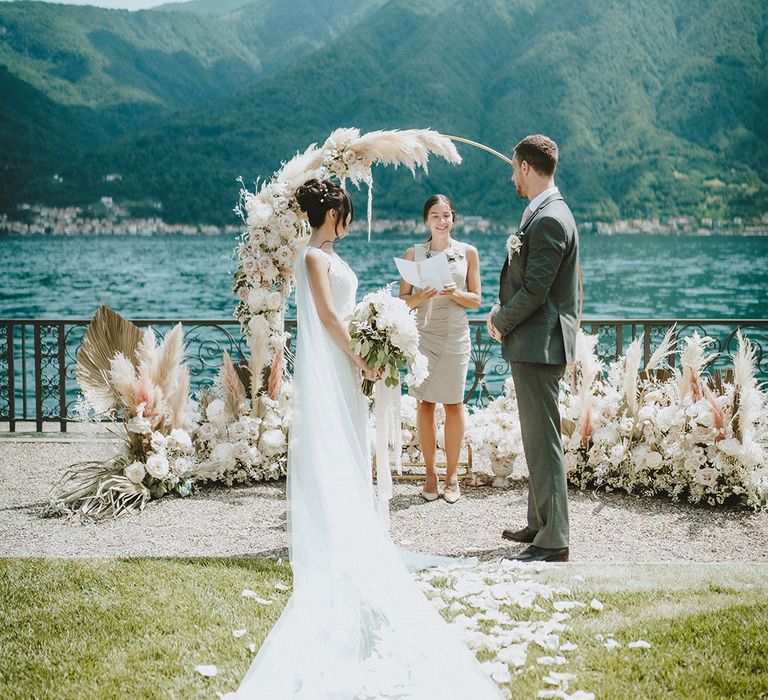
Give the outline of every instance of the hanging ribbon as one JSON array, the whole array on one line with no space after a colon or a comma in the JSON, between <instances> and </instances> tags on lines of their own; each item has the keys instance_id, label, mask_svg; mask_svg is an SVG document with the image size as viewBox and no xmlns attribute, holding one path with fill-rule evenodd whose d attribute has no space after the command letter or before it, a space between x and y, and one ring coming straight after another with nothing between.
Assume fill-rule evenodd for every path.
<instances>
[{"instance_id":1,"label":"hanging ribbon","mask_svg":"<svg viewBox=\"0 0 768 700\"><path fill-rule=\"evenodd\" d=\"M390 457L390 445L394 453L395 465L398 475L402 474L402 459L401 408L400 403L401 393L400 386L388 387L382 379L375 382L375 422L376 434L375 438L377 473L377 492L380 515L388 526L389 520L389 502L393 495L393 490Z\"/></svg>"}]
</instances>

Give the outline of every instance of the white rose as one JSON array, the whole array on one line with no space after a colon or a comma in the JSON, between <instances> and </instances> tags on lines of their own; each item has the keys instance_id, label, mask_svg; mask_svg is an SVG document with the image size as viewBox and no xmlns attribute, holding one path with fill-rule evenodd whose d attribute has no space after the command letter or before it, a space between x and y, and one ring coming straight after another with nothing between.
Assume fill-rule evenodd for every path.
<instances>
[{"instance_id":1,"label":"white rose","mask_svg":"<svg viewBox=\"0 0 768 700\"><path fill-rule=\"evenodd\" d=\"M233 444L232 452L235 459L246 463L249 461L250 453L250 446L244 440L240 440Z\"/></svg>"},{"instance_id":2,"label":"white rose","mask_svg":"<svg viewBox=\"0 0 768 700\"><path fill-rule=\"evenodd\" d=\"M625 448L623 443L618 443L612 447L610 452L609 459L613 466L617 466L624 460L625 454Z\"/></svg>"},{"instance_id":3,"label":"white rose","mask_svg":"<svg viewBox=\"0 0 768 700\"><path fill-rule=\"evenodd\" d=\"M268 222L270 218L272 218L275 212L273 206L267 201L261 199L257 199L254 204L252 211L253 218L257 225L262 225Z\"/></svg>"},{"instance_id":4,"label":"white rose","mask_svg":"<svg viewBox=\"0 0 768 700\"><path fill-rule=\"evenodd\" d=\"M169 474L169 463L165 456L156 453L151 455L147 458L146 465L146 471L154 478L162 480Z\"/></svg>"},{"instance_id":5,"label":"white rose","mask_svg":"<svg viewBox=\"0 0 768 700\"><path fill-rule=\"evenodd\" d=\"M266 299L266 304L267 308L273 311L277 311L282 307L283 303L283 298L280 292L275 291L269 293Z\"/></svg>"},{"instance_id":6,"label":"white rose","mask_svg":"<svg viewBox=\"0 0 768 700\"><path fill-rule=\"evenodd\" d=\"M140 414L129 419L126 423L126 431L136 434L148 434L152 432L150 421Z\"/></svg>"},{"instance_id":7,"label":"white rose","mask_svg":"<svg viewBox=\"0 0 768 700\"><path fill-rule=\"evenodd\" d=\"M200 425L198 429L198 436L202 439L206 441L211 440L216 435L217 431L215 427L210 423L207 422Z\"/></svg>"},{"instance_id":8,"label":"white rose","mask_svg":"<svg viewBox=\"0 0 768 700\"><path fill-rule=\"evenodd\" d=\"M235 459L233 451L233 445L230 443L221 443L216 445L212 451L210 457L211 462L220 466L220 468L229 469L233 468L235 465Z\"/></svg>"},{"instance_id":9,"label":"white rose","mask_svg":"<svg viewBox=\"0 0 768 700\"><path fill-rule=\"evenodd\" d=\"M659 452L655 451L649 451L645 459L645 466L650 469L656 469L662 464L663 460L662 456Z\"/></svg>"},{"instance_id":10,"label":"white rose","mask_svg":"<svg viewBox=\"0 0 768 700\"><path fill-rule=\"evenodd\" d=\"M267 456L273 456L283 451L286 444L285 434L282 430L273 428L265 431L262 435L259 444L259 449L261 453Z\"/></svg>"},{"instance_id":11,"label":"white rose","mask_svg":"<svg viewBox=\"0 0 768 700\"><path fill-rule=\"evenodd\" d=\"M142 482L146 473L144 465L140 461L135 461L124 468L124 475L133 483L138 484Z\"/></svg>"},{"instance_id":12,"label":"white rose","mask_svg":"<svg viewBox=\"0 0 768 700\"><path fill-rule=\"evenodd\" d=\"M274 207L275 211L279 213L285 211L288 207L289 203L287 197L283 196L277 196L274 200Z\"/></svg>"},{"instance_id":13,"label":"white rose","mask_svg":"<svg viewBox=\"0 0 768 700\"><path fill-rule=\"evenodd\" d=\"M728 456L737 457L741 454L743 448L741 442L735 438L731 438L717 442L717 447Z\"/></svg>"},{"instance_id":14,"label":"white rose","mask_svg":"<svg viewBox=\"0 0 768 700\"><path fill-rule=\"evenodd\" d=\"M169 442L171 443L172 447L180 451L187 452L193 452L193 447L190 435L185 431L179 428L174 428L169 435Z\"/></svg>"},{"instance_id":15,"label":"white rose","mask_svg":"<svg viewBox=\"0 0 768 700\"><path fill-rule=\"evenodd\" d=\"M194 467L194 461L188 457L177 457L171 465L171 472L177 476L181 476L192 470Z\"/></svg>"},{"instance_id":16,"label":"white rose","mask_svg":"<svg viewBox=\"0 0 768 700\"><path fill-rule=\"evenodd\" d=\"M157 431L152 434L151 442L151 446L153 450L159 453L164 454L167 448L167 437Z\"/></svg>"},{"instance_id":17,"label":"white rose","mask_svg":"<svg viewBox=\"0 0 768 700\"><path fill-rule=\"evenodd\" d=\"M249 255L241 260L240 268L246 275L250 277L257 269L257 265L256 260L253 256Z\"/></svg>"},{"instance_id":18,"label":"white rose","mask_svg":"<svg viewBox=\"0 0 768 700\"><path fill-rule=\"evenodd\" d=\"M695 477L696 482L703 486L708 487L714 486L717 481L718 473L716 469L710 467L697 470Z\"/></svg>"},{"instance_id":19,"label":"white rose","mask_svg":"<svg viewBox=\"0 0 768 700\"><path fill-rule=\"evenodd\" d=\"M209 422L220 428L224 428L229 421L225 407L224 401L220 399L215 399L209 403L206 409L206 416Z\"/></svg>"},{"instance_id":20,"label":"white rose","mask_svg":"<svg viewBox=\"0 0 768 700\"><path fill-rule=\"evenodd\" d=\"M272 188L275 195L282 197L288 198L291 193L291 188L289 183L284 181L279 181L274 183Z\"/></svg>"},{"instance_id":21,"label":"white rose","mask_svg":"<svg viewBox=\"0 0 768 700\"><path fill-rule=\"evenodd\" d=\"M231 425L229 429L230 436L236 440L243 440L248 438L250 434L250 430L248 425L244 423L242 419L237 422Z\"/></svg>"},{"instance_id":22,"label":"white rose","mask_svg":"<svg viewBox=\"0 0 768 700\"><path fill-rule=\"evenodd\" d=\"M261 228L256 228L251 230L249 236L249 248L251 253L254 258L258 258L262 253L263 246L266 241L266 232Z\"/></svg>"}]
</instances>

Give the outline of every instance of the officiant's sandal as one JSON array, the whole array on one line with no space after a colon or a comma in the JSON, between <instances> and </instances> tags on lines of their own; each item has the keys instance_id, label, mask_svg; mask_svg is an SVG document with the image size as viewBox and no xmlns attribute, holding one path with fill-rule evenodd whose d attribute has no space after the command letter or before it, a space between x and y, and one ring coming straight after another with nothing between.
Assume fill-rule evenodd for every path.
<instances>
[{"instance_id":1,"label":"officiant's sandal","mask_svg":"<svg viewBox=\"0 0 768 700\"><path fill-rule=\"evenodd\" d=\"M424 488L421 492L421 495L424 500L430 502L437 500L439 496L439 494L437 490L433 492L428 491Z\"/></svg>"},{"instance_id":2,"label":"officiant's sandal","mask_svg":"<svg viewBox=\"0 0 768 700\"><path fill-rule=\"evenodd\" d=\"M446 483L444 493L444 497L445 501L451 504L456 503L459 499L461 494L460 494L458 478Z\"/></svg>"}]
</instances>

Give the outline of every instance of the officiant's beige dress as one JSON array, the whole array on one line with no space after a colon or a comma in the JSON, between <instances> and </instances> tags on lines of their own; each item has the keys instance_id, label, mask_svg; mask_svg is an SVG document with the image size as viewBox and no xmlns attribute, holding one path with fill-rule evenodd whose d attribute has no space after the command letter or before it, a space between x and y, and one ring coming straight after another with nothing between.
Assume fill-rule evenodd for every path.
<instances>
[{"instance_id":1,"label":"officiant's beige dress","mask_svg":"<svg viewBox=\"0 0 768 700\"><path fill-rule=\"evenodd\" d=\"M418 387L409 391L416 399L433 403L454 404L463 402L471 344L468 319L466 309L445 296L437 295L429 302L421 304L417 309L417 314L420 339L420 350L428 359L428 378ZM458 290L465 292L468 268L466 243L456 241L445 250L454 282ZM429 243L414 245L414 261L422 261L438 252L429 250Z\"/></svg>"}]
</instances>

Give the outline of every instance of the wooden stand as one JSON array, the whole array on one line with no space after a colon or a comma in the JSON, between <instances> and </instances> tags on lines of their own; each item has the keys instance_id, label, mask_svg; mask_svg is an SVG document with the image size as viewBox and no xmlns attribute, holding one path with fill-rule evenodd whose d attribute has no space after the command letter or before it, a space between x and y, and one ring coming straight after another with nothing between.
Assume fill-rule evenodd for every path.
<instances>
[{"instance_id":1,"label":"wooden stand","mask_svg":"<svg viewBox=\"0 0 768 700\"><path fill-rule=\"evenodd\" d=\"M468 444L467 449L467 457L466 461L458 461L458 477L460 481L474 483L474 475L472 467L472 448ZM399 475L393 471L392 476L393 481L421 481L425 479L425 474L405 474ZM445 474L445 469L447 465L445 460L441 461L436 461L435 467L438 472L438 477ZM420 467L426 470L426 465L420 461L418 462L403 462L402 466L404 470L408 467ZM377 467L375 453L372 462L373 477L376 478ZM464 469L462 473L462 466Z\"/></svg>"}]
</instances>

